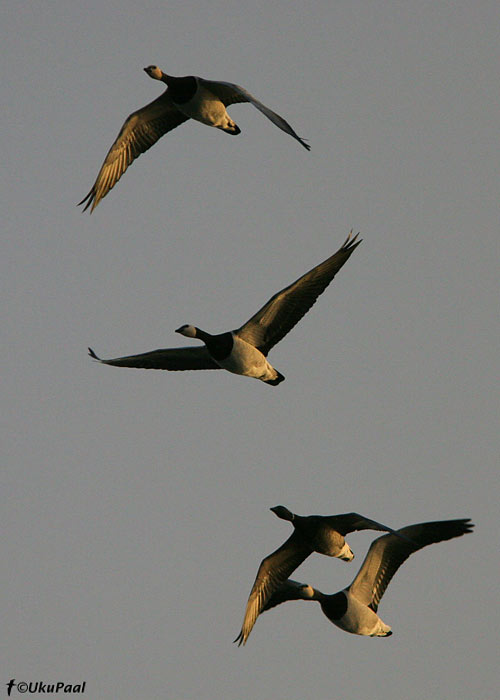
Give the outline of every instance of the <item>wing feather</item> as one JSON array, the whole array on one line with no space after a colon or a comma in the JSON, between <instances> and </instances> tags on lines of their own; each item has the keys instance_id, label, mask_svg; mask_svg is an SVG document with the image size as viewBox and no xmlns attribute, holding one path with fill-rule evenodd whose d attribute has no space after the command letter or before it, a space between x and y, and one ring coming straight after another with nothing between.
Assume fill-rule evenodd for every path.
<instances>
[{"instance_id":1,"label":"wing feather","mask_svg":"<svg viewBox=\"0 0 500 700\"><path fill-rule=\"evenodd\" d=\"M247 603L244 619L240 633L234 641L244 645L258 617L275 591L287 580L289 576L313 551L295 531L277 550L266 557L261 563Z\"/></svg>"},{"instance_id":2,"label":"wing feather","mask_svg":"<svg viewBox=\"0 0 500 700\"><path fill-rule=\"evenodd\" d=\"M471 531L473 526L468 519L430 522L417 524L402 528L395 534L390 534L380 537L373 541L366 557L357 575L349 588L350 592L359 600L377 612L378 605L390 581L398 569L411 554L428 545L461 536ZM397 534L404 535L405 539L397 536Z\"/></svg>"},{"instance_id":3,"label":"wing feather","mask_svg":"<svg viewBox=\"0 0 500 700\"><path fill-rule=\"evenodd\" d=\"M303 275L293 283L277 293L255 314L242 326L234 332L241 338L258 348L264 355L288 333L309 310L313 305L320 294L326 289L337 273L347 261L355 249L361 242L357 240L358 234L352 238L350 234L340 249L333 255Z\"/></svg>"},{"instance_id":4,"label":"wing feather","mask_svg":"<svg viewBox=\"0 0 500 700\"><path fill-rule=\"evenodd\" d=\"M171 100L166 91L152 102L129 115L109 151L105 159L92 188L79 205L86 203L83 212L90 206L92 212L101 200L115 185L132 162L151 147L165 134L186 121L188 117L179 112Z\"/></svg>"},{"instance_id":5,"label":"wing feather","mask_svg":"<svg viewBox=\"0 0 500 700\"><path fill-rule=\"evenodd\" d=\"M344 536L351 532L369 529L372 530L389 532L400 536L397 531L385 525L357 513L349 513L330 516L325 516L329 525Z\"/></svg>"},{"instance_id":6,"label":"wing feather","mask_svg":"<svg viewBox=\"0 0 500 700\"><path fill-rule=\"evenodd\" d=\"M96 355L94 351L90 348L88 350L91 357L103 364L120 367L168 370L172 371L218 369L220 368L210 356L205 346L198 347L187 347L160 349L136 355L122 357L110 359L102 359Z\"/></svg>"},{"instance_id":7,"label":"wing feather","mask_svg":"<svg viewBox=\"0 0 500 700\"><path fill-rule=\"evenodd\" d=\"M227 108L230 104L241 103L250 103L265 115L269 120L286 133L290 135L308 150L310 150L310 146L299 136L285 119L273 111L248 92L246 89L238 85L227 82L211 81L199 78L199 83L219 98Z\"/></svg>"}]
</instances>

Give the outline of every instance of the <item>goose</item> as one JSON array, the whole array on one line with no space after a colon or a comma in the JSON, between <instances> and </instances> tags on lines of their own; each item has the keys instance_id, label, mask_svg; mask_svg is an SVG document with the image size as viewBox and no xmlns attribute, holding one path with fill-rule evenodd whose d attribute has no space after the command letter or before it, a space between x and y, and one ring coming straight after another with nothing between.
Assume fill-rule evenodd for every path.
<instances>
[{"instance_id":1,"label":"goose","mask_svg":"<svg viewBox=\"0 0 500 700\"><path fill-rule=\"evenodd\" d=\"M288 600L314 600L320 603L323 613L333 624L349 633L366 636L386 637L392 634L391 627L381 620L377 613L379 603L390 581L398 569L410 555L428 545L455 538L470 532L474 526L469 519L458 519L414 524L380 537L373 541L359 571L350 586L335 594L325 594L309 585L288 579L272 593L263 608L263 612ZM235 641L245 644L249 632L243 628Z\"/></svg>"},{"instance_id":2,"label":"goose","mask_svg":"<svg viewBox=\"0 0 500 700\"><path fill-rule=\"evenodd\" d=\"M354 555L344 536L351 532L369 529L388 532L397 535L396 531L389 527L357 513L350 513L327 516L316 515L302 516L292 513L286 506L279 505L270 509L277 517L291 522L294 528L292 535L275 551L263 559L259 567L256 578L250 593L240 634L235 641L245 643L260 613L267 608L269 602L295 569L309 556L314 552L346 561L352 561Z\"/></svg>"},{"instance_id":3,"label":"goose","mask_svg":"<svg viewBox=\"0 0 500 700\"><path fill-rule=\"evenodd\" d=\"M266 359L268 351L290 331L312 306L350 256L361 241L357 241L358 234L353 238L349 235L343 245L335 254L312 269L293 283L274 295L260 310L238 329L214 335L191 325L183 325L175 331L185 337L199 339L205 344L201 346L160 349L136 355L103 360L89 347L89 354L94 360L113 366L151 369L180 370L224 369L233 373L258 379L273 386L277 385L285 379Z\"/></svg>"},{"instance_id":4,"label":"goose","mask_svg":"<svg viewBox=\"0 0 500 700\"><path fill-rule=\"evenodd\" d=\"M164 135L189 119L193 119L209 126L218 128L231 135L237 135L242 131L226 112L226 107L235 103L251 103L280 129L293 137L306 149L311 150L309 146L280 115L271 110L242 87L232 83L206 80L197 76L176 77L168 75L155 65L151 65L143 69L148 76L167 85L166 91L153 101L128 116L107 155L91 190L78 206L87 203L83 210L91 207L90 213L114 186L132 162L151 147Z\"/></svg>"}]
</instances>

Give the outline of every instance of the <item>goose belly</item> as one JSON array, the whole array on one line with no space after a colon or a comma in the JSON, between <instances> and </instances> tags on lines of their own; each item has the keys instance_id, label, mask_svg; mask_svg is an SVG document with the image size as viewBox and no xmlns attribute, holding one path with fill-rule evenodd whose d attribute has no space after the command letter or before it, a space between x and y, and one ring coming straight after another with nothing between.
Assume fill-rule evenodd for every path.
<instances>
[{"instance_id":1,"label":"goose belly","mask_svg":"<svg viewBox=\"0 0 500 700\"><path fill-rule=\"evenodd\" d=\"M221 128L225 128L231 120L227 114L224 104L214 95L206 89L199 87L193 98L185 103L175 105L179 110L188 117L194 119L207 125Z\"/></svg>"},{"instance_id":2,"label":"goose belly","mask_svg":"<svg viewBox=\"0 0 500 700\"><path fill-rule=\"evenodd\" d=\"M341 534L332 529L326 528L320 528L315 534L311 541L311 544L316 552L329 556L333 556L337 557L345 549L346 545L344 538Z\"/></svg>"},{"instance_id":3,"label":"goose belly","mask_svg":"<svg viewBox=\"0 0 500 700\"><path fill-rule=\"evenodd\" d=\"M391 634L391 628L383 622L375 612L347 592L347 599L348 603L346 612L338 620L330 620L338 627L348 632L359 635L368 636L387 636Z\"/></svg>"},{"instance_id":4,"label":"goose belly","mask_svg":"<svg viewBox=\"0 0 500 700\"><path fill-rule=\"evenodd\" d=\"M229 356L223 359L217 359L216 361L219 366L233 373L259 379L266 381L276 378L277 374L276 370L269 364L266 358L258 349L242 340L237 337L233 337L233 348Z\"/></svg>"}]
</instances>

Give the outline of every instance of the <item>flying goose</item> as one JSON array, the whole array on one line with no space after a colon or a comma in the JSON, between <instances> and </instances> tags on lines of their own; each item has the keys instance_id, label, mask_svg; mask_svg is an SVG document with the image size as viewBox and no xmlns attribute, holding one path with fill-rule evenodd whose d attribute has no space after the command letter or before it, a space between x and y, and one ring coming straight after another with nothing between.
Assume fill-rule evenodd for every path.
<instances>
[{"instance_id":1,"label":"flying goose","mask_svg":"<svg viewBox=\"0 0 500 700\"><path fill-rule=\"evenodd\" d=\"M89 352L92 358L104 364L122 367L171 370L195 370L223 368L233 373L255 378L272 385L278 385L285 378L265 359L268 353L296 324L312 306L350 256L361 241L357 241L358 234L352 238L350 234L340 249L332 256L312 269L290 285L274 295L265 305L240 328L216 335L212 335L192 325L183 325L175 331L186 337L199 339L205 344L201 346L160 349L136 355L104 360L99 358L90 347Z\"/></svg>"},{"instance_id":2,"label":"flying goose","mask_svg":"<svg viewBox=\"0 0 500 700\"><path fill-rule=\"evenodd\" d=\"M332 623L349 633L367 636L388 636L392 634L391 627L384 623L377 614L378 605L389 583L397 570L411 554L428 545L461 536L472 531L473 525L469 519L460 519L416 524L402 528L395 533L388 534L374 540L360 569L350 586L335 594L325 594L309 585L288 579L273 593L263 608L264 611L289 600L317 600L320 604L323 612ZM242 631L236 641L245 644L248 635ZM396 535L404 535L404 539Z\"/></svg>"},{"instance_id":3,"label":"flying goose","mask_svg":"<svg viewBox=\"0 0 500 700\"><path fill-rule=\"evenodd\" d=\"M354 559L354 554L345 540L345 535L351 532L368 529L390 532L397 536L396 531L382 524L356 513L351 513L328 516L313 515L309 516L300 516L293 513L282 505L270 508L279 518L290 521L294 528L292 535L275 551L266 557L260 564L256 578L249 596L241 632L235 641L245 644L259 614L272 605L268 601L272 600L291 573L310 555L315 552L347 561Z\"/></svg>"},{"instance_id":4,"label":"flying goose","mask_svg":"<svg viewBox=\"0 0 500 700\"><path fill-rule=\"evenodd\" d=\"M309 151L311 147L301 139L285 120L254 97L242 87L228 82L211 81L195 76L176 77L168 75L156 66L152 65L144 68L148 76L167 84L167 90L152 102L129 115L109 151L92 188L88 194L78 205L85 204L84 211L91 205L91 213L101 200L114 186L132 162L151 147L165 134L191 118L209 126L216 127L234 136L242 132L226 112L226 107L235 103L251 103L279 128L293 137Z\"/></svg>"}]
</instances>

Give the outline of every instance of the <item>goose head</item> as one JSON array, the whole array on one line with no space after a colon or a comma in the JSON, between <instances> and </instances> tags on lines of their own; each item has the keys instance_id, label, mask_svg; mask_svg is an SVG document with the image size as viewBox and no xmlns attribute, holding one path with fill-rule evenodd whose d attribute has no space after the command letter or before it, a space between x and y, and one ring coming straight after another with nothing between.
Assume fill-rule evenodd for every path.
<instances>
[{"instance_id":1,"label":"goose head","mask_svg":"<svg viewBox=\"0 0 500 700\"><path fill-rule=\"evenodd\" d=\"M193 326L188 324L183 324L180 328L176 329L176 331L175 332L180 334L186 337L193 338L199 337L198 336L198 330L197 328Z\"/></svg>"},{"instance_id":2,"label":"goose head","mask_svg":"<svg viewBox=\"0 0 500 700\"><path fill-rule=\"evenodd\" d=\"M306 600L309 599L314 599L316 595L316 593L313 587L307 584L303 584L300 589L300 592L301 598Z\"/></svg>"},{"instance_id":3,"label":"goose head","mask_svg":"<svg viewBox=\"0 0 500 700\"><path fill-rule=\"evenodd\" d=\"M150 77L157 80L162 80L164 75L162 70L155 65L151 65L149 66L144 68L144 70L148 75Z\"/></svg>"},{"instance_id":4,"label":"goose head","mask_svg":"<svg viewBox=\"0 0 500 700\"><path fill-rule=\"evenodd\" d=\"M285 520L292 521L294 518L294 514L289 510L285 507L281 505L276 506L269 509L273 512L280 518Z\"/></svg>"},{"instance_id":5,"label":"goose head","mask_svg":"<svg viewBox=\"0 0 500 700\"><path fill-rule=\"evenodd\" d=\"M316 592L314 588L308 584L301 583L290 579L287 581L287 585L292 589L292 588L296 590L297 594L300 598L305 600L312 599L316 598Z\"/></svg>"}]
</instances>

